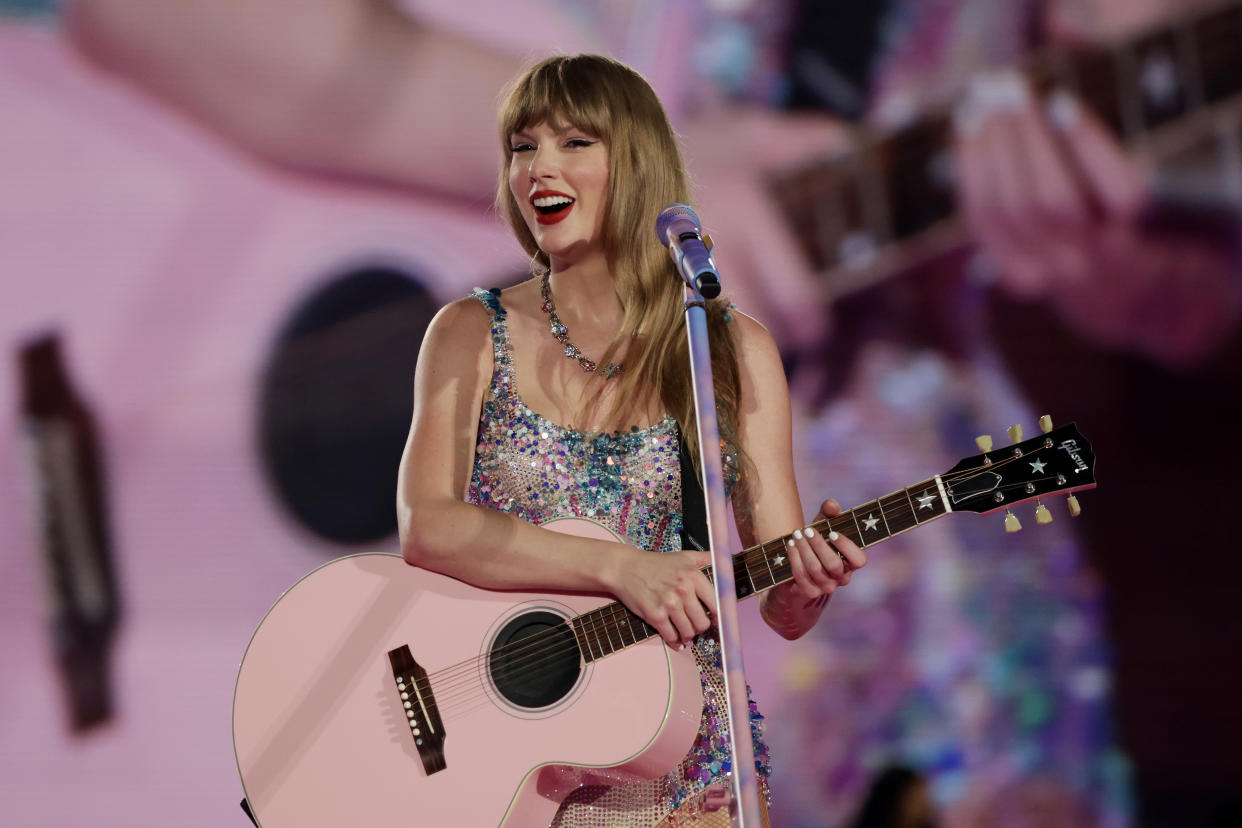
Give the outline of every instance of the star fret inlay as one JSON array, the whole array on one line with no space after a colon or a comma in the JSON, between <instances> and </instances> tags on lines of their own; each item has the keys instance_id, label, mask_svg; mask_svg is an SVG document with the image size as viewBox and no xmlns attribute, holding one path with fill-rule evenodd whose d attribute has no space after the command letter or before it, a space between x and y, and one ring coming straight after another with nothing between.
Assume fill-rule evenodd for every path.
<instances>
[{"instance_id":1,"label":"star fret inlay","mask_svg":"<svg viewBox=\"0 0 1242 828\"><path fill-rule=\"evenodd\" d=\"M932 509L932 503L935 498L935 496L926 491L923 495L917 497L919 504L919 509Z\"/></svg>"},{"instance_id":2,"label":"star fret inlay","mask_svg":"<svg viewBox=\"0 0 1242 828\"><path fill-rule=\"evenodd\" d=\"M875 530L879 520L873 517L869 514L863 521L866 530Z\"/></svg>"}]
</instances>

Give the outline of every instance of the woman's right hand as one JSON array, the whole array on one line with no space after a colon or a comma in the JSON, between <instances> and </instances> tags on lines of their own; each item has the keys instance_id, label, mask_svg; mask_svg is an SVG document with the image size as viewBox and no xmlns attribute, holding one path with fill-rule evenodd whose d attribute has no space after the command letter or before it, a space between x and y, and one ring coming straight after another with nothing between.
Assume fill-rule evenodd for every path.
<instances>
[{"instance_id":1,"label":"woman's right hand","mask_svg":"<svg viewBox=\"0 0 1242 828\"><path fill-rule=\"evenodd\" d=\"M714 587L701 569L710 563L711 556L709 552L689 551L663 554L637 549L628 549L617 560L614 572L609 577L610 591L626 606L654 628L669 645L676 648L689 643L696 635L709 629L711 625L708 608L715 605Z\"/></svg>"}]
</instances>

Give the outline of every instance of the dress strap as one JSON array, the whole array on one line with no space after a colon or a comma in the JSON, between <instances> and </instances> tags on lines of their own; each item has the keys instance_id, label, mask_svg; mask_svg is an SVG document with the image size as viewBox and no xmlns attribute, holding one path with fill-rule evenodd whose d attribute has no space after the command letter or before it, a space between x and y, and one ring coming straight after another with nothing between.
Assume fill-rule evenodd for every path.
<instances>
[{"instance_id":1,"label":"dress strap","mask_svg":"<svg viewBox=\"0 0 1242 828\"><path fill-rule=\"evenodd\" d=\"M485 290L475 286L470 293L485 306L491 318L491 335L493 347L494 363L492 382L493 394L502 392L506 394L512 390L513 373L511 348L507 323L507 313L500 301L500 289Z\"/></svg>"}]
</instances>

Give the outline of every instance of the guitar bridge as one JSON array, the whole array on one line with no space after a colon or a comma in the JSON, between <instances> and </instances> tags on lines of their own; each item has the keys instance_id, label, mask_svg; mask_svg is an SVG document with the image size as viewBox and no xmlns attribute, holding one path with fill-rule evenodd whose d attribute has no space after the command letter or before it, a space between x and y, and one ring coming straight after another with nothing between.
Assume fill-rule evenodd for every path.
<instances>
[{"instance_id":1,"label":"guitar bridge","mask_svg":"<svg viewBox=\"0 0 1242 828\"><path fill-rule=\"evenodd\" d=\"M425 771L429 776L446 768L444 753L444 728L426 672L414 659L408 646L404 645L388 652L395 682L411 734Z\"/></svg>"}]
</instances>

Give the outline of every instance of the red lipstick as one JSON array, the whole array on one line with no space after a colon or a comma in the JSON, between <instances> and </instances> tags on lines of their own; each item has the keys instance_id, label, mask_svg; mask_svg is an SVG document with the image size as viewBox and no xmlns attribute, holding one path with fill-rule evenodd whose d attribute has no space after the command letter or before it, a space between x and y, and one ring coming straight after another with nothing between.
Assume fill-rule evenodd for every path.
<instances>
[{"instance_id":1,"label":"red lipstick","mask_svg":"<svg viewBox=\"0 0 1242 828\"><path fill-rule=\"evenodd\" d=\"M538 190L530 196L530 202L535 211L535 218L538 223L544 226L556 224L564 220L572 210L576 202L568 195L557 191L547 190ZM545 212L534 204L535 200L549 197L558 197L570 199L569 203L552 212Z\"/></svg>"}]
</instances>

